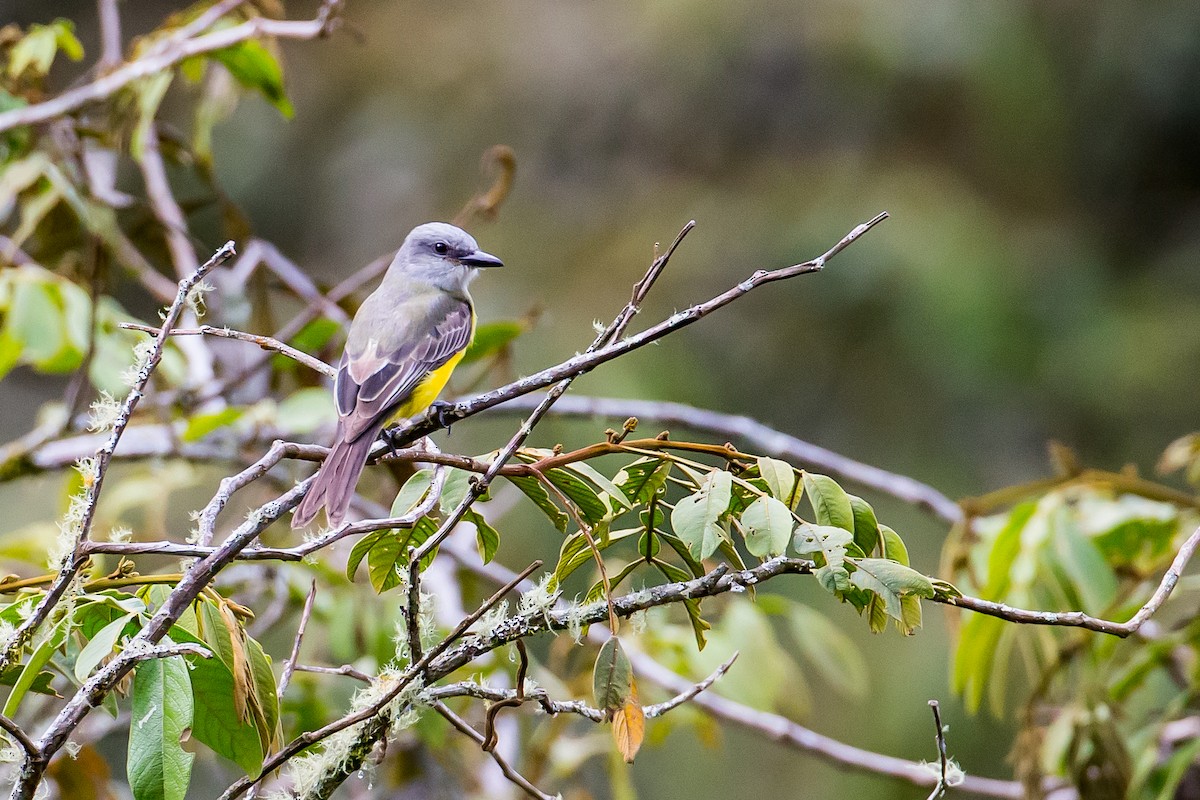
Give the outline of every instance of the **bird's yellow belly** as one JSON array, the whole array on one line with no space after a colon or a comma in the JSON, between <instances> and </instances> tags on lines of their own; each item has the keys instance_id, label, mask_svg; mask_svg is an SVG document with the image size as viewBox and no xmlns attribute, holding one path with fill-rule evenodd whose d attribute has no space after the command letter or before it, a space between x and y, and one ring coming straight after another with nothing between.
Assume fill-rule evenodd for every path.
<instances>
[{"instance_id":1,"label":"bird's yellow belly","mask_svg":"<svg viewBox=\"0 0 1200 800\"><path fill-rule=\"evenodd\" d=\"M465 353L465 349L453 355L444 365L430 372L414 389L408 399L398 407L392 421L396 421L410 418L426 410L436 399L447 383L453 371Z\"/></svg>"}]
</instances>

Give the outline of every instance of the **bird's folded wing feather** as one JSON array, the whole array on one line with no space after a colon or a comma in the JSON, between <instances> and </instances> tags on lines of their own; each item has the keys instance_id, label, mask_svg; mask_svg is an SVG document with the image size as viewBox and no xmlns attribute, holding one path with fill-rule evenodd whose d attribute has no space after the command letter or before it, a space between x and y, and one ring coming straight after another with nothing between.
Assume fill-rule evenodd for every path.
<instances>
[{"instance_id":1,"label":"bird's folded wing feather","mask_svg":"<svg viewBox=\"0 0 1200 800\"><path fill-rule=\"evenodd\" d=\"M335 383L335 396L345 442L353 440L393 413L411 394L417 385L431 372L446 364L453 356L468 345L473 333L472 311L469 302L441 293L432 303L426 304L417 319L403 319L407 304L394 308L380 308L376 313L392 315L392 319L364 328L392 332L356 342L353 333L341 361Z\"/></svg>"}]
</instances>

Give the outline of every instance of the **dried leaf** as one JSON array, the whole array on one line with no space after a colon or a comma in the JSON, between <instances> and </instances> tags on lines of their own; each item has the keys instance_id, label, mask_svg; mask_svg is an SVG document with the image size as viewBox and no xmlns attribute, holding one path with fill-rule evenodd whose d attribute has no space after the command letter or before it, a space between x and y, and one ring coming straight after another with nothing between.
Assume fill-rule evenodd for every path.
<instances>
[{"instance_id":1,"label":"dried leaf","mask_svg":"<svg viewBox=\"0 0 1200 800\"><path fill-rule=\"evenodd\" d=\"M632 763L643 742L645 731L645 717L643 709L639 703L635 683L631 683L629 696L622 707L616 711L613 717L612 734L618 750L626 763Z\"/></svg>"}]
</instances>

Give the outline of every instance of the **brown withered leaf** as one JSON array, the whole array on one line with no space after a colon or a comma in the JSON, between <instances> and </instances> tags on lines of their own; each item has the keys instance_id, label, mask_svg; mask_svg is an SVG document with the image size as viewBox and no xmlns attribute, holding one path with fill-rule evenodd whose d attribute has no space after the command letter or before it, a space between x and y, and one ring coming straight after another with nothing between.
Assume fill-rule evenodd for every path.
<instances>
[{"instance_id":1,"label":"brown withered leaf","mask_svg":"<svg viewBox=\"0 0 1200 800\"><path fill-rule=\"evenodd\" d=\"M638 700L635 682L631 684L629 696L621 707L613 713L612 732L615 743L625 762L632 763L643 742L645 733L645 714Z\"/></svg>"}]
</instances>

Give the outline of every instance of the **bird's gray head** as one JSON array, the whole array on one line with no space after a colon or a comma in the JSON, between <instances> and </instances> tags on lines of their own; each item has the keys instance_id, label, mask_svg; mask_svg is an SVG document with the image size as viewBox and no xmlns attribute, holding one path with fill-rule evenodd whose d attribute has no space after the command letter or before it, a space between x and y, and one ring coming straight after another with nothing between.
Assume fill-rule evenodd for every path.
<instances>
[{"instance_id":1,"label":"bird's gray head","mask_svg":"<svg viewBox=\"0 0 1200 800\"><path fill-rule=\"evenodd\" d=\"M500 259L480 250L474 238L458 227L446 223L434 222L418 226L409 233L389 269L389 273L401 272L406 277L424 280L444 290L465 292L467 286L481 268L502 266Z\"/></svg>"}]
</instances>

